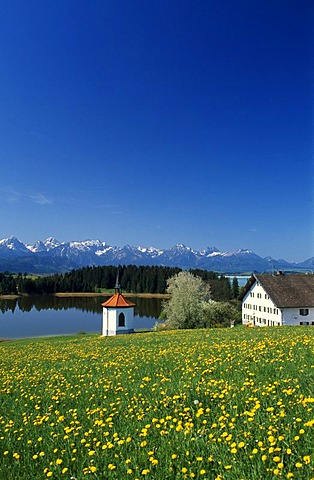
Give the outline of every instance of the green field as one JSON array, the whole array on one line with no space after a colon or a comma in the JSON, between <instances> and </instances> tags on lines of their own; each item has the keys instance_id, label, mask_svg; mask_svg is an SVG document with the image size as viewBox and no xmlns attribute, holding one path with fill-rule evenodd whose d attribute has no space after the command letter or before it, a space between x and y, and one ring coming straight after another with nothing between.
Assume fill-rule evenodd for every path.
<instances>
[{"instance_id":1,"label":"green field","mask_svg":"<svg viewBox=\"0 0 314 480\"><path fill-rule=\"evenodd\" d=\"M255 480L281 478L314 479L313 463L314 387L314 328L302 327L251 329L239 327L232 329L154 332L107 338L91 335L7 342L0 344L0 480L73 479L165 479Z\"/></svg>"}]
</instances>

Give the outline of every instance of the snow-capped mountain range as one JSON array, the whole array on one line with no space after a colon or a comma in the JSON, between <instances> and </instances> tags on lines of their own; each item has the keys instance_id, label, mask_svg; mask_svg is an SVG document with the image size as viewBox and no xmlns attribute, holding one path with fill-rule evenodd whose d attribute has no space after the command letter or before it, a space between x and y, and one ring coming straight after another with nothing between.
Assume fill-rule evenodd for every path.
<instances>
[{"instance_id":1,"label":"snow-capped mountain range","mask_svg":"<svg viewBox=\"0 0 314 480\"><path fill-rule=\"evenodd\" d=\"M226 273L249 273L253 271L264 272L278 270L314 270L314 257L300 263L290 263L282 259L276 260L270 257L263 258L251 251L243 249L233 252L221 252L215 247L208 248L200 251L191 248L182 244L178 244L169 249L157 249L159 248L126 245L122 247L111 246L99 240L88 240L82 241L60 242L51 236L43 242L39 240L33 245L28 245L22 242L12 235L11 237L0 240L0 271L38 273L58 273L80 268L84 266L93 266L133 264L133 265L176 266L184 269L197 268Z\"/></svg>"}]
</instances>

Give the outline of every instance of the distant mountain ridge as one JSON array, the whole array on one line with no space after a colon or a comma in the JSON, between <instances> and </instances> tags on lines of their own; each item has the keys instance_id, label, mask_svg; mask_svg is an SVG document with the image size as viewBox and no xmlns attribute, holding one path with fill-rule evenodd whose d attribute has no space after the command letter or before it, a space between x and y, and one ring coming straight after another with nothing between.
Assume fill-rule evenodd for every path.
<instances>
[{"instance_id":1,"label":"distant mountain ridge","mask_svg":"<svg viewBox=\"0 0 314 480\"><path fill-rule=\"evenodd\" d=\"M198 251L182 244L178 244L168 249L126 245L122 247L111 246L99 240L60 242L51 236L43 242L39 240L33 245L27 245L12 235L11 237L0 240L0 270L12 272L45 273L60 273L86 266L97 266L126 264L180 267L184 269L197 268L225 273L237 273L264 272L278 270L288 270L299 271L312 270L314 266L314 257L300 263L290 263L282 259L276 260L270 257L263 258L248 249L241 249L234 252L221 252L215 247L209 247L204 250Z\"/></svg>"}]
</instances>

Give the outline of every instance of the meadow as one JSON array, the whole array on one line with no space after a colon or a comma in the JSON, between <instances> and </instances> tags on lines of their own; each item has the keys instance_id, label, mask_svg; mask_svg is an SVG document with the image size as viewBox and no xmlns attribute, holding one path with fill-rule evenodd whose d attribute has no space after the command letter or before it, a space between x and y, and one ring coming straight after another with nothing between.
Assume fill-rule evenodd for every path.
<instances>
[{"instance_id":1,"label":"meadow","mask_svg":"<svg viewBox=\"0 0 314 480\"><path fill-rule=\"evenodd\" d=\"M77 479L153 479L254 480L279 478L314 479L313 457L314 391L314 329L309 327L240 328L153 332L107 338L94 335L46 338L2 343L0 347L0 476L2 480Z\"/></svg>"}]
</instances>

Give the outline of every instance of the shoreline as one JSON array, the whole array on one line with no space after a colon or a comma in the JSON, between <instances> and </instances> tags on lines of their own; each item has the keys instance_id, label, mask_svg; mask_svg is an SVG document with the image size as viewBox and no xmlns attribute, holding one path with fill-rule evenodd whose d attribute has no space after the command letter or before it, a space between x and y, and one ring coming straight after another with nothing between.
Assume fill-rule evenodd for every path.
<instances>
[{"instance_id":1,"label":"shoreline","mask_svg":"<svg viewBox=\"0 0 314 480\"><path fill-rule=\"evenodd\" d=\"M66 297L94 297L101 296L110 297L115 293L110 293L102 292L98 293L92 292L57 292L53 294L47 294L47 296ZM162 294L154 293L156 294L146 293L123 293L123 296L128 297L151 298L170 298L170 294ZM21 298L25 297L40 296L46 296L44 295L18 295L12 294L14 295L0 295L0 300L9 300Z\"/></svg>"},{"instance_id":2,"label":"shoreline","mask_svg":"<svg viewBox=\"0 0 314 480\"><path fill-rule=\"evenodd\" d=\"M91 292L87 293L79 292L68 292L64 293L60 292L58 294L58 292L53 295L59 297L91 297L104 296L109 297L115 294L113 293L108 293L104 292L98 293ZM152 298L170 298L170 294L162 294L154 293L156 294L146 293L124 293L123 291L123 296L126 297Z\"/></svg>"}]
</instances>

